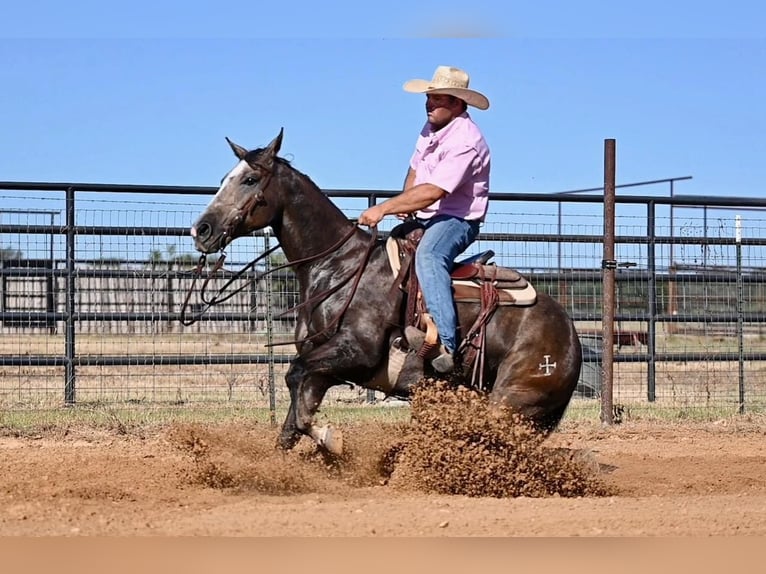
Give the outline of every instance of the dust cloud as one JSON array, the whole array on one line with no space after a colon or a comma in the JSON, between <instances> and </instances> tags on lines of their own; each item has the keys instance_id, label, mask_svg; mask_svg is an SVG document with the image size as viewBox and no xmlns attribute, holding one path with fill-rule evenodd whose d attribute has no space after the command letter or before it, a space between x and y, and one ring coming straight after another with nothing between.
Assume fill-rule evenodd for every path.
<instances>
[{"instance_id":1,"label":"dust cloud","mask_svg":"<svg viewBox=\"0 0 766 574\"><path fill-rule=\"evenodd\" d=\"M546 446L546 440L519 417L493 407L484 395L462 387L454 387L442 381L425 379L412 394L410 423L357 422L337 426L344 433L345 451L341 457L334 457L317 448L309 438L303 438L297 447L288 453L276 448L277 429L262 424L221 426L189 425L175 427L170 434L171 441L191 459L183 480L212 488L251 491L274 495L291 495L320 492L341 494L349 489L379 487L407 491L476 497L564 497L601 496L609 494L593 467L575 450Z\"/></svg>"}]
</instances>

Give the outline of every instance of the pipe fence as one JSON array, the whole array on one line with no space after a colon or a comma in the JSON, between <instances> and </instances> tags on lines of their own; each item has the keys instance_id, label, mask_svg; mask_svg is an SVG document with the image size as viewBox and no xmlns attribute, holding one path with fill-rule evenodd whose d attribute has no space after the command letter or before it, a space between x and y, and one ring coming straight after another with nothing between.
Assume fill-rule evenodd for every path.
<instances>
[{"instance_id":1,"label":"pipe fence","mask_svg":"<svg viewBox=\"0 0 766 574\"><path fill-rule=\"evenodd\" d=\"M179 323L180 306L192 283L197 257L187 230L215 192L215 188L19 182L0 182L0 379L0 409L39 409L70 405L240 405L282 408L288 402L283 376L294 350L289 346L268 346L292 338L297 290L292 272L284 271L248 287L188 328ZM613 351L613 402L628 408L670 408L719 414L763 411L766 404L766 201L746 198L680 195L677 190L689 177L616 185L613 341L603 342L602 306L605 296L602 265L604 236L603 187L544 194L492 193L489 214L478 241L465 256L492 248L497 264L517 269L563 304L578 326L585 360L573 407L591 405L601 396L604 348ZM210 286L214 289L277 241L266 231L236 241L228 249L226 269ZM324 190L350 218L395 191ZM382 400L382 395L350 386L334 389L326 400L343 405ZM278 265L284 258L278 250L263 265ZM251 280L262 267L245 272L241 281ZM380 229L383 235L397 222L384 220Z\"/></svg>"}]
</instances>

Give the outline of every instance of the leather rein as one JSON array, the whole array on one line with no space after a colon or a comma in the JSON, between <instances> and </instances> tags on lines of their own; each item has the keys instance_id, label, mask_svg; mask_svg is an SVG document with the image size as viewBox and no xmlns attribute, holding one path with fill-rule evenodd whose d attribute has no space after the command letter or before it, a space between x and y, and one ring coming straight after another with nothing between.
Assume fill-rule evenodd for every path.
<instances>
[{"instance_id":1,"label":"leather rein","mask_svg":"<svg viewBox=\"0 0 766 574\"><path fill-rule=\"evenodd\" d=\"M216 305L225 302L254 283L279 270L318 260L335 252L353 236L359 225L355 224L350 228L349 232L327 249L319 253L285 263L258 274L242 285L227 293L231 285L259 262L279 248L279 244L265 251L233 275L216 293L208 297L207 289L210 282L222 267L226 258L226 253L222 248L219 257L205 278L200 289L200 298L205 306L199 313L190 317L187 314L190 298L198 280L202 275L207 262L208 254L202 254L193 273L194 278L182 304L179 320L184 326L189 326L198 321L207 310ZM377 226L372 226L370 239L366 246L364 257L356 270L352 273L331 287L282 312L278 316L312 305L317 305L342 288L353 279L351 292L340 310L321 331L299 340L270 343L265 346L275 346L304 343L322 335L328 334L331 329L338 324L350 305L371 255L377 239ZM263 202L263 192L271 181L271 171L260 165L268 174L268 179L252 197L240 209L229 228L224 232L224 236L231 235L232 230L240 223L249 212Z\"/></svg>"}]
</instances>

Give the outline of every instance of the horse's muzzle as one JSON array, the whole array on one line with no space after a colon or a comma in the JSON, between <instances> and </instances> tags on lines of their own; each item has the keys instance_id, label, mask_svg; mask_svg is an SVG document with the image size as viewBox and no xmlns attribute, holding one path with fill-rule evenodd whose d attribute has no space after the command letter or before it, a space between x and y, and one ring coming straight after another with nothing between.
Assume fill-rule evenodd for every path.
<instances>
[{"instance_id":1,"label":"horse's muzzle","mask_svg":"<svg viewBox=\"0 0 766 574\"><path fill-rule=\"evenodd\" d=\"M191 237L194 239L195 248L202 253L210 253L216 251L219 247L213 244L218 242L214 240L214 227L205 221L201 221L191 227L190 232Z\"/></svg>"}]
</instances>

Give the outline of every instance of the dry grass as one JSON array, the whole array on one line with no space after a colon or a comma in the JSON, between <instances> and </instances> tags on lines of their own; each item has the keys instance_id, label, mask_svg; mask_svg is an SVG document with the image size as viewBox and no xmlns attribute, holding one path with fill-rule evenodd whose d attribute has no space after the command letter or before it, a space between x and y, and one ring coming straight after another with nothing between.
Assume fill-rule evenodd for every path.
<instances>
[{"instance_id":1,"label":"dry grass","mask_svg":"<svg viewBox=\"0 0 766 574\"><path fill-rule=\"evenodd\" d=\"M204 365L96 366L77 368L76 401L83 404L137 405L143 408L158 406L222 405L226 408L246 404L256 408L269 408L270 365L260 364ZM614 364L614 402L629 407L634 414L664 409L682 416L697 416L698 412L708 411L713 417L737 411L739 403L739 364L734 362L656 363L655 401L648 402L647 364L638 362L620 362ZM78 356L98 355L124 357L169 355L191 356L267 354L262 334L228 334L224 336L194 333L157 335L135 334L78 334L76 339ZM43 409L61 407L64 399L64 367L0 366L0 409ZM6 334L0 340L0 354L8 356L41 355L60 356L64 354L64 335L34 334ZM661 333L658 337L658 348L665 352L692 351L722 352L734 350L735 337L710 337ZM745 364L745 404L747 410L758 411L766 408L766 363L749 362ZM366 402L367 390L349 387L333 388L324 405L356 405ZM288 399L283 379L286 365L277 363L273 369L273 382L278 407L286 406ZM575 401L571 412L579 410L590 414L598 399ZM289 358L294 350L289 346L273 347L275 357ZM617 356L646 352L645 348L628 346L617 349ZM760 336L748 336L749 350L760 344ZM622 325L627 328L639 325Z\"/></svg>"},{"instance_id":2,"label":"dry grass","mask_svg":"<svg viewBox=\"0 0 766 574\"><path fill-rule=\"evenodd\" d=\"M203 354L241 354L268 353L265 336L261 334L228 334L224 336L214 336L191 333L157 335L147 334L128 334L124 335L104 334L76 334L76 353L81 356L92 355L119 356L134 355L173 354L193 356ZM65 351L65 340L62 334L14 334L0 336L0 355L63 355ZM273 352L278 355L289 355L295 350L290 346L273 347ZM287 340L289 336L285 335L281 340Z\"/></svg>"}]
</instances>

